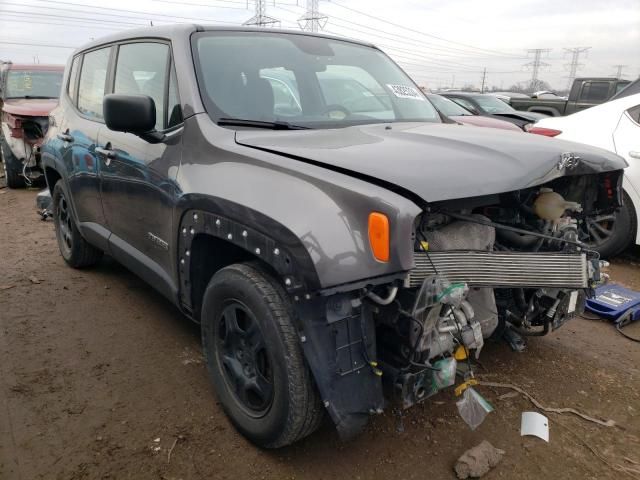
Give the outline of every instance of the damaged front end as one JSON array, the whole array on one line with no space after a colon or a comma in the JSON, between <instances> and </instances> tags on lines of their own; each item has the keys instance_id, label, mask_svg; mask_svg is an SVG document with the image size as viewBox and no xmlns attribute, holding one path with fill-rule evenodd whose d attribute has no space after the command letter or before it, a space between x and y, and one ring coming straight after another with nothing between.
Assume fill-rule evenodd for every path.
<instances>
[{"instance_id":1,"label":"damaged front end","mask_svg":"<svg viewBox=\"0 0 640 480\"><path fill-rule=\"evenodd\" d=\"M458 358L463 358L473 349L477 358L487 337L504 335L516 349L522 349L521 337L546 335L583 312L585 300L603 277L598 253L588 249L579 239L580 222L595 212L614 210L620 206L622 171L560 178L543 185L513 192L466 200L447 201L432 205L416 220L414 244L415 266L397 297L392 311L379 304L378 341L380 356L396 390L402 393L402 404L406 407L438 391L437 375L433 367L438 361L454 355L457 349L462 349Z\"/></svg>"},{"instance_id":2,"label":"damaged front end","mask_svg":"<svg viewBox=\"0 0 640 480\"><path fill-rule=\"evenodd\" d=\"M33 116L13 114L5 111L2 117L2 132L3 140L13 156L18 163L21 177L24 177L26 183L29 184L42 179L44 174L42 168L40 148L43 142L49 126L49 120L48 116Z\"/></svg>"},{"instance_id":3,"label":"damaged front end","mask_svg":"<svg viewBox=\"0 0 640 480\"><path fill-rule=\"evenodd\" d=\"M312 364L319 359L336 369L325 380L332 385L325 404L342 433L351 433L364 422L367 414L380 412L384 405L381 384L405 409L455 383L456 370L470 370L469 356L478 357L488 337L504 337L517 348L522 337L546 335L583 312L585 300L604 276L598 253L587 248L579 238L580 222L595 212L613 211L620 206L622 170L601 173L559 178L543 185L501 194L432 203L416 218L413 236L414 267L404 279L326 298L304 315L316 319L309 331L314 339L328 326L331 332L321 349L316 341L306 345L316 351L306 353Z\"/></svg>"}]
</instances>

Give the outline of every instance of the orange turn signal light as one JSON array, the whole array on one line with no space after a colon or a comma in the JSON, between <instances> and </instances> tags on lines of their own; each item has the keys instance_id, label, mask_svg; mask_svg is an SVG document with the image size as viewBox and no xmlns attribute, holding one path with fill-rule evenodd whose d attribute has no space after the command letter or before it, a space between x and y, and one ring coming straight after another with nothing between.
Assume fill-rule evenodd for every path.
<instances>
[{"instance_id":1,"label":"orange turn signal light","mask_svg":"<svg viewBox=\"0 0 640 480\"><path fill-rule=\"evenodd\" d=\"M368 231L371 249L375 258L381 262L389 262L390 243L389 221L387 216L382 213L376 212L371 212L368 221Z\"/></svg>"}]
</instances>

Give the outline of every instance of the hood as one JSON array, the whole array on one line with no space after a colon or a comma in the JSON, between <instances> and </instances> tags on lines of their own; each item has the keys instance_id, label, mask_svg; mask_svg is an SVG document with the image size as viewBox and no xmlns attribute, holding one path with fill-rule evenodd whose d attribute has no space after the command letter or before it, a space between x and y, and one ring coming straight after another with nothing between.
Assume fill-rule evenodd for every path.
<instances>
[{"instance_id":1,"label":"hood","mask_svg":"<svg viewBox=\"0 0 640 480\"><path fill-rule=\"evenodd\" d=\"M520 128L511 122L478 115L465 115L463 116L454 116L448 117L454 120L465 125L470 125L484 127L495 128L514 131L523 132Z\"/></svg>"},{"instance_id":2,"label":"hood","mask_svg":"<svg viewBox=\"0 0 640 480\"><path fill-rule=\"evenodd\" d=\"M48 116L51 110L56 107L58 103L58 99L6 99L2 110L13 115L28 116L39 117L44 116Z\"/></svg>"},{"instance_id":3,"label":"hood","mask_svg":"<svg viewBox=\"0 0 640 480\"><path fill-rule=\"evenodd\" d=\"M506 192L542 184L560 176L602 172L624 168L627 164L621 157L601 149L538 135L526 135L516 132L483 129L452 124L426 123L394 123L391 127L381 124L333 129L284 131L262 130L238 130L235 138L238 144L280 154L363 178L374 178L411 192L428 202L471 197ZM557 168L563 152L572 152L581 158L580 164L571 170Z\"/></svg>"}]
</instances>

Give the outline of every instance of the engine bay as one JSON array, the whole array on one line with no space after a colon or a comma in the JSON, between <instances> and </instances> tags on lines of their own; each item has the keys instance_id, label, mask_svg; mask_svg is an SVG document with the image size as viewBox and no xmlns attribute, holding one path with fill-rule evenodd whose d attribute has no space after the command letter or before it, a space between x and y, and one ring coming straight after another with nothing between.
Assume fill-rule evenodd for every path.
<instances>
[{"instance_id":1,"label":"engine bay","mask_svg":"<svg viewBox=\"0 0 640 480\"><path fill-rule=\"evenodd\" d=\"M375 289L367 295L375 306L376 346L384 379L401 398L403 406L408 407L453 384L457 367L464 366L467 372L471 371L470 355L478 358L487 338L505 338L516 351L524 349L524 337L546 335L583 312L585 300L602 278L600 270L605 263L581 241L580 228L586 216L601 212L615 211L620 205L622 176L619 171L599 174L564 177L537 187L485 197L451 201L431 206L416 221L413 243L416 266L401 288Z\"/></svg>"}]
</instances>

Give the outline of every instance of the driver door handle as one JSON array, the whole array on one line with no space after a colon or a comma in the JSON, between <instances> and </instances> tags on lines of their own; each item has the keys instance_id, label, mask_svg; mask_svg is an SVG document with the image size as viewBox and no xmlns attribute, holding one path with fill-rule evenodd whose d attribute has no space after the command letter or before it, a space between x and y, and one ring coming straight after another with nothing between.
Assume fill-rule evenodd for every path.
<instances>
[{"instance_id":1,"label":"driver door handle","mask_svg":"<svg viewBox=\"0 0 640 480\"><path fill-rule=\"evenodd\" d=\"M107 144L104 148L100 147L96 147L95 149L96 153L105 157L105 162L106 166L110 166L111 160L115 158L116 156L115 152L111 149L111 145Z\"/></svg>"},{"instance_id":2,"label":"driver door handle","mask_svg":"<svg viewBox=\"0 0 640 480\"><path fill-rule=\"evenodd\" d=\"M640 151L630 151L629 154L629 156L633 158L640 159Z\"/></svg>"}]
</instances>

